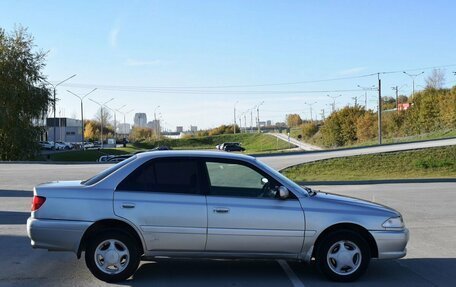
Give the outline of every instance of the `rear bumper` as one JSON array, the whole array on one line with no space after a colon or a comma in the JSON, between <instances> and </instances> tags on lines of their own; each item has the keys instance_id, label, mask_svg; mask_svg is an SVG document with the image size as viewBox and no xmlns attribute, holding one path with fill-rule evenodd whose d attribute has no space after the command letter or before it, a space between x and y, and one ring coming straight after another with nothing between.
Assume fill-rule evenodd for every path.
<instances>
[{"instance_id":1,"label":"rear bumper","mask_svg":"<svg viewBox=\"0 0 456 287\"><path fill-rule=\"evenodd\" d=\"M409 239L409 233L408 229L404 228L403 230L396 230L372 231L370 232L374 238L377 244L378 252L378 259L394 259L401 258L405 256L407 252L406 246Z\"/></svg>"},{"instance_id":2,"label":"rear bumper","mask_svg":"<svg viewBox=\"0 0 456 287\"><path fill-rule=\"evenodd\" d=\"M85 231L93 222L79 221L53 220L37 219L30 217L27 221L27 230L28 236L31 240L31 244L33 248L41 248L56 251L68 251L77 252L82 237Z\"/></svg>"}]
</instances>

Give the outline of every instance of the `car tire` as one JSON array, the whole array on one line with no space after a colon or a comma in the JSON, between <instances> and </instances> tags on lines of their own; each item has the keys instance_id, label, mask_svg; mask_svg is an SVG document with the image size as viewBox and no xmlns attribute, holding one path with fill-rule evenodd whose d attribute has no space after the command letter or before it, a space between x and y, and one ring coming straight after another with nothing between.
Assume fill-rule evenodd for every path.
<instances>
[{"instance_id":1,"label":"car tire","mask_svg":"<svg viewBox=\"0 0 456 287\"><path fill-rule=\"evenodd\" d=\"M365 273L369 264L371 257L369 245L361 235L351 230L343 230L331 233L323 238L316 250L316 265L319 270L331 280L339 282L351 282L357 279Z\"/></svg>"},{"instance_id":2,"label":"car tire","mask_svg":"<svg viewBox=\"0 0 456 287\"><path fill-rule=\"evenodd\" d=\"M85 253L85 261L88 268L95 277L103 281L110 283L124 281L133 275L136 271L140 262L140 249L133 237L127 233L120 230L107 230L96 234L88 239L88 241Z\"/></svg>"}]
</instances>

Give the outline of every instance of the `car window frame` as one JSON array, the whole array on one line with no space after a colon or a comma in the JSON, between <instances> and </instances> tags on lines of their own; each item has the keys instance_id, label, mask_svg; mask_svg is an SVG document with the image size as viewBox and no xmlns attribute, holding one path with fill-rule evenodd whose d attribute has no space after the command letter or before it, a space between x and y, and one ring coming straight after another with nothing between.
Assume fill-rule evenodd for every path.
<instances>
[{"instance_id":1,"label":"car window frame","mask_svg":"<svg viewBox=\"0 0 456 287\"><path fill-rule=\"evenodd\" d=\"M116 185L114 192L133 192L155 194L164 194L177 195L200 196L205 196L204 189L205 184L204 179L202 175L201 164L197 157L191 157L175 156L173 157L157 157L146 161L137 167L129 174ZM197 165L197 181L196 185L197 193L172 192L161 191L141 190L133 190L119 189L119 186L131 176L138 172L140 168L145 168L152 164L154 164L159 161L164 161L167 160L186 160L195 161ZM156 174L153 175L156 176Z\"/></svg>"},{"instance_id":2,"label":"car window frame","mask_svg":"<svg viewBox=\"0 0 456 287\"><path fill-rule=\"evenodd\" d=\"M206 162L216 162L232 164L237 164L245 166L252 169L257 172L264 177L268 179L268 181L273 181L279 185L283 185L282 183L257 166L247 161L240 160L236 159L222 158L215 158L205 157L200 159L200 167L205 180L201 181L205 184L204 193L206 196L223 197L250 199L275 200L298 200L297 196L293 192L289 191L289 197L285 199L276 198L260 197L241 196L233 195L216 195L210 194L210 190L211 186L210 179L207 167Z\"/></svg>"}]
</instances>

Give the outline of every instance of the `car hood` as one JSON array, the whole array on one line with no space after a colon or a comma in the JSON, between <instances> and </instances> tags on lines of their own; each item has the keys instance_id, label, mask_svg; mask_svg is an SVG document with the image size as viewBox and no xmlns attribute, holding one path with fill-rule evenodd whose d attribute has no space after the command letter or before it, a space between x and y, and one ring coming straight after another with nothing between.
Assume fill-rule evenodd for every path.
<instances>
[{"instance_id":1,"label":"car hood","mask_svg":"<svg viewBox=\"0 0 456 287\"><path fill-rule=\"evenodd\" d=\"M313 197L314 199L331 205L344 206L348 208L352 208L360 210L366 210L375 211L379 213L384 213L384 214L392 217L395 216L400 216L399 212L387 206L377 203L369 201L356 198L323 192L319 191Z\"/></svg>"}]
</instances>

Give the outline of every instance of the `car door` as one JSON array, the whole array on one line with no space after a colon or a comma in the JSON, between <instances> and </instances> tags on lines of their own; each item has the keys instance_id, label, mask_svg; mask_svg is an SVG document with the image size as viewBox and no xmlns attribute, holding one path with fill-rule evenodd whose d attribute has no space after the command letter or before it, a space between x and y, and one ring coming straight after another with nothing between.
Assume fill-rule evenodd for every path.
<instances>
[{"instance_id":1,"label":"car door","mask_svg":"<svg viewBox=\"0 0 456 287\"><path fill-rule=\"evenodd\" d=\"M274 179L256 167L246 162L234 160L217 160L209 159L204 162L208 187L207 192L208 224L208 233L206 251L261 253L272 253L295 254L300 253L304 237L304 214L298 199L290 193L290 199L278 199L277 189L279 185Z\"/></svg>"},{"instance_id":2,"label":"car door","mask_svg":"<svg viewBox=\"0 0 456 287\"><path fill-rule=\"evenodd\" d=\"M201 193L201 174L199 162L193 158L164 158L154 159L140 166L122 181L117 187L114 193L114 208L115 214L126 219L136 225L142 232L146 242L147 249L151 251L165 250L172 251L203 251L206 243L207 213L205 196Z\"/></svg>"}]
</instances>

